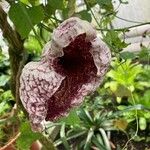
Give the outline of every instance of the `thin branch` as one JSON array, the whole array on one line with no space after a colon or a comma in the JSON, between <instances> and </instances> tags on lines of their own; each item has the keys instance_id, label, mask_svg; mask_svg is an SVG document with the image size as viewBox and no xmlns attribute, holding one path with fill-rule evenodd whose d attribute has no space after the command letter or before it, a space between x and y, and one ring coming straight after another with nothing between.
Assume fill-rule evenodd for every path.
<instances>
[{"instance_id":1,"label":"thin branch","mask_svg":"<svg viewBox=\"0 0 150 150\"><path fill-rule=\"evenodd\" d=\"M114 16L119 19L127 22L136 23L142 23L144 22L135 21L123 18L116 15Z\"/></svg>"},{"instance_id":2,"label":"thin branch","mask_svg":"<svg viewBox=\"0 0 150 150\"><path fill-rule=\"evenodd\" d=\"M136 27L145 25L150 24L150 22L147 22L143 23L131 26L123 28L113 29L109 29L97 28L97 30L104 31L108 31L112 30L117 31L129 31L129 29Z\"/></svg>"},{"instance_id":3,"label":"thin branch","mask_svg":"<svg viewBox=\"0 0 150 150\"><path fill-rule=\"evenodd\" d=\"M17 32L12 29L7 20L7 15L1 6L0 7L0 27L3 33L3 37L6 38L9 44L9 47L10 45L13 50L14 47L18 49L15 50L14 48L15 51L19 52L22 47L23 40L21 40L21 38Z\"/></svg>"},{"instance_id":4,"label":"thin branch","mask_svg":"<svg viewBox=\"0 0 150 150\"><path fill-rule=\"evenodd\" d=\"M0 148L0 150L4 150L8 149L8 147L12 145L17 139L20 135L22 133L20 132L18 133L17 134L17 135L10 140L6 145Z\"/></svg>"},{"instance_id":5,"label":"thin branch","mask_svg":"<svg viewBox=\"0 0 150 150\"><path fill-rule=\"evenodd\" d=\"M20 63L20 62L22 59L22 53L24 50L23 45L24 41L21 38L19 34L14 30L12 28L9 24L7 20L7 15L1 6L0 7L0 27L3 33L3 37L8 41L9 46L8 53L9 51L10 66L12 74L11 75L11 88L13 96L15 97L16 89L16 78Z\"/></svg>"},{"instance_id":6,"label":"thin branch","mask_svg":"<svg viewBox=\"0 0 150 150\"><path fill-rule=\"evenodd\" d=\"M87 1L85 0L84 0L85 4L90 8L90 11L94 19L99 27L100 27L100 26L99 22L98 22L96 17L94 13L91 8L91 7Z\"/></svg>"},{"instance_id":7,"label":"thin branch","mask_svg":"<svg viewBox=\"0 0 150 150\"><path fill-rule=\"evenodd\" d=\"M44 24L45 23L40 23L39 26L40 26L46 30L50 32L53 32L53 29L52 29Z\"/></svg>"},{"instance_id":8,"label":"thin branch","mask_svg":"<svg viewBox=\"0 0 150 150\"><path fill-rule=\"evenodd\" d=\"M10 64L11 72L11 91L16 100L17 108L18 106L18 102L21 107L22 107L22 103L20 102L19 95L19 79L21 71L22 68L25 62L24 54L25 52L23 45L24 44L24 40L22 40L19 34L14 30L12 28L8 22L7 19L7 15L1 6L0 7L0 27L3 33L3 37L7 40L9 47L8 51L9 53Z\"/></svg>"}]
</instances>

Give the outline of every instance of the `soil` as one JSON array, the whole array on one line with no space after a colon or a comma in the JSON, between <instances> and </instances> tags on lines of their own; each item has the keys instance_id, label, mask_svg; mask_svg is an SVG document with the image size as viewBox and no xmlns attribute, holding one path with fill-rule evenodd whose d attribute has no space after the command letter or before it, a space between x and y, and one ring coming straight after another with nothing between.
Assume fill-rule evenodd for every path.
<instances>
[{"instance_id":1,"label":"soil","mask_svg":"<svg viewBox=\"0 0 150 150\"><path fill-rule=\"evenodd\" d=\"M113 132L112 134L111 141L115 147L113 150L122 150L122 149L125 145L129 139L127 137L125 133L119 132ZM127 148L127 150L150 150L150 142L145 142L144 140L137 142L136 142L132 140L128 143Z\"/></svg>"}]
</instances>

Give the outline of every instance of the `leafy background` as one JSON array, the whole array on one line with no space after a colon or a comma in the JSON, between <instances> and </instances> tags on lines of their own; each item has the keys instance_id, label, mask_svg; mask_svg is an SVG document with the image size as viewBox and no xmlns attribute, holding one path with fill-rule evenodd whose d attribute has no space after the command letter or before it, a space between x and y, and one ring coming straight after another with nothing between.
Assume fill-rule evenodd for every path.
<instances>
[{"instance_id":1,"label":"leafy background","mask_svg":"<svg viewBox=\"0 0 150 150\"><path fill-rule=\"evenodd\" d=\"M116 29L112 27L112 22L117 16L119 9L114 9L113 0L83 0L81 10L76 0L48 0L44 1L34 0L5 0L5 5L9 5L9 10L4 10L0 5L0 28L3 34L3 41L8 48L8 54L2 45L0 48L0 145L3 149L9 146L14 149L23 150L29 150L32 144L37 140L43 145L42 149L74 149L83 149L87 150L94 149L106 150L117 149L146 149L150 148L150 140L149 136L150 126L150 75L150 68L149 63L150 49L141 44L141 49L139 53L125 52L122 50L129 45L120 35L124 35L131 27L122 28ZM51 35L54 29L64 20L72 16L77 16L94 24L97 31L110 48L113 57L110 69L106 76L102 85L92 94L86 97L83 105L79 108L74 109L70 112L69 116L61 119L55 123L50 122L46 124L46 130L41 133L33 133L29 124L27 115L20 102L18 92L18 78L24 65L31 60L38 60L42 51L43 46L51 39ZM119 0L119 5L126 5L128 1ZM98 12L93 11L94 7L98 7ZM134 26L140 26L144 24L148 24L148 22L143 23Z\"/></svg>"}]
</instances>

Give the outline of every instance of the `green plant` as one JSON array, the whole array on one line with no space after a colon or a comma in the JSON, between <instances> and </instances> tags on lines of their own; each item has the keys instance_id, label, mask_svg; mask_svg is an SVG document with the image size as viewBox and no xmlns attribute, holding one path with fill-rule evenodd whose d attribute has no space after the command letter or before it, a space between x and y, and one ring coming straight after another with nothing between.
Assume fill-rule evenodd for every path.
<instances>
[{"instance_id":1,"label":"green plant","mask_svg":"<svg viewBox=\"0 0 150 150\"><path fill-rule=\"evenodd\" d=\"M109 80L105 83L105 88L110 89L110 90L115 96L115 98L119 104L117 107L119 111L126 111L122 113L124 119L127 120L128 124L132 124L133 122L137 122L137 127L142 130L146 130L147 127L149 123L150 111L149 107L150 103L150 101L149 97L150 91L148 90L149 86L149 78L148 74L149 70L147 67L144 67L140 64L134 63L133 64L131 60L127 59L120 62L116 60L112 63L112 70L109 71L107 75ZM145 92L143 95L143 90L145 90ZM130 109L130 108L134 108L135 109Z\"/></svg>"},{"instance_id":2,"label":"green plant","mask_svg":"<svg viewBox=\"0 0 150 150\"><path fill-rule=\"evenodd\" d=\"M118 0L119 8L115 9L112 0L84 0L78 5L75 0L47 0L43 1L39 0L3 0L3 2L10 6L8 12L0 4L0 31L2 31L2 39L8 47L8 52L3 53L3 46L0 45L0 146L6 146L16 133L21 132L20 136L16 143L17 149L29 149L29 148L34 140L39 140L43 145L43 149L56 149L53 147L54 143L58 149L63 147L63 149L92 149L96 148L103 149L110 148L110 142L109 134L118 131L125 132L128 136L137 140L138 138L144 140L142 144L148 142L148 138L141 135L144 132L149 132L149 120L150 114L149 105L150 107L149 98L150 77L149 56L149 47L144 47L141 42L141 50L139 53L121 52L123 48L127 47L128 45L120 35L125 34L132 28L146 24L150 24L150 22L140 23L123 28L113 28L112 23L113 19L118 18L118 13L121 5L129 3L125 0ZM103 38L112 51L112 55L115 61L113 61L111 70L102 85L94 94L87 97L81 108L72 111L68 117L66 117L55 123L49 123L45 125L49 129L41 133L43 134L36 134L31 131L29 124L23 122L28 122L28 117L21 106L18 90L19 86L19 76L24 65L28 62L34 60L39 60L42 52L41 50L45 44L47 42L51 39L51 35L54 29L64 20L73 16L76 16L93 23L98 32ZM121 149L121 144L118 146L114 143L117 149ZM144 32L143 37L147 36L147 32ZM49 136L49 139L43 137L43 135ZM133 135L138 132L138 137ZM137 126L141 130L136 130ZM50 139L54 140L53 144ZM124 142L128 142L124 138ZM13 22L8 21L9 19Z\"/></svg>"},{"instance_id":3,"label":"green plant","mask_svg":"<svg viewBox=\"0 0 150 150\"><path fill-rule=\"evenodd\" d=\"M81 108L77 110L76 119L77 117L79 121L78 121L74 124L68 124L64 119L60 130L60 138L58 139L54 142L57 147L58 145L58 147L63 144L66 149L71 149L69 148L76 149L86 149L84 150L90 149L93 147L97 148L102 149L110 150L111 148L108 135L107 134L112 130L114 130L113 126L113 122L112 119L108 119L108 115L109 116L112 114L104 111L98 111L97 113L93 114L85 109ZM77 139L79 140L74 140Z\"/></svg>"},{"instance_id":4,"label":"green plant","mask_svg":"<svg viewBox=\"0 0 150 150\"><path fill-rule=\"evenodd\" d=\"M120 62L116 59L113 63L112 61L112 70L111 70L107 73L107 77L111 78L109 79L111 80L105 83L105 88L109 88L116 96L117 97L130 96L133 91L137 88L137 84L138 84L136 80L138 75L143 72L142 66L141 64L133 63L132 62L132 61L128 59L129 60L122 60L122 62Z\"/></svg>"}]
</instances>

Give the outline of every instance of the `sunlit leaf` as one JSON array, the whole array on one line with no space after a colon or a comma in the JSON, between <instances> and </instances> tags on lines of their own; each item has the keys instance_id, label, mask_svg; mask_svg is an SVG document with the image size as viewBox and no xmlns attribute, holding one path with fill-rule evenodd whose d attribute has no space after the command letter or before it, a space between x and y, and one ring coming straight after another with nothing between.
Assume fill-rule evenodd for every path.
<instances>
[{"instance_id":1,"label":"sunlit leaf","mask_svg":"<svg viewBox=\"0 0 150 150\"><path fill-rule=\"evenodd\" d=\"M64 122L68 125L74 125L72 126L79 124L80 122L80 120L76 112L77 110L78 109L73 109L69 114L68 116L61 119L59 120L62 122Z\"/></svg>"},{"instance_id":2,"label":"sunlit leaf","mask_svg":"<svg viewBox=\"0 0 150 150\"><path fill-rule=\"evenodd\" d=\"M114 125L117 129L125 131L128 125L128 122L124 119L116 119L116 121L115 119L113 123Z\"/></svg>"},{"instance_id":3,"label":"sunlit leaf","mask_svg":"<svg viewBox=\"0 0 150 150\"><path fill-rule=\"evenodd\" d=\"M70 150L70 148L69 144L65 135L65 123L63 123L63 124L60 131L60 136L66 150Z\"/></svg>"},{"instance_id":4,"label":"sunlit leaf","mask_svg":"<svg viewBox=\"0 0 150 150\"><path fill-rule=\"evenodd\" d=\"M114 92L117 98L118 97L121 97L128 96L126 97L131 96L131 91L127 88L124 86L120 84L119 83L115 92L114 90Z\"/></svg>"},{"instance_id":5,"label":"sunlit leaf","mask_svg":"<svg viewBox=\"0 0 150 150\"><path fill-rule=\"evenodd\" d=\"M41 137L41 134L40 133L36 133L32 131L31 132L31 128L28 122L24 123L22 123L21 126L20 130L21 134L17 140L17 143L16 141L18 149L25 150L29 150L32 143Z\"/></svg>"},{"instance_id":6,"label":"sunlit leaf","mask_svg":"<svg viewBox=\"0 0 150 150\"><path fill-rule=\"evenodd\" d=\"M5 86L5 84L9 81L10 77L9 75L1 75L0 78L0 86Z\"/></svg>"},{"instance_id":7,"label":"sunlit leaf","mask_svg":"<svg viewBox=\"0 0 150 150\"><path fill-rule=\"evenodd\" d=\"M85 10L82 11L78 13L77 13L80 17L81 19L86 20L90 22L92 21L92 18L90 13L89 13Z\"/></svg>"},{"instance_id":8,"label":"sunlit leaf","mask_svg":"<svg viewBox=\"0 0 150 150\"><path fill-rule=\"evenodd\" d=\"M0 114L4 113L5 110L9 108L9 106L6 101L2 101L0 104Z\"/></svg>"},{"instance_id":9,"label":"sunlit leaf","mask_svg":"<svg viewBox=\"0 0 150 150\"><path fill-rule=\"evenodd\" d=\"M139 126L141 130L145 130L147 126L146 119L144 117L140 117L139 120Z\"/></svg>"},{"instance_id":10,"label":"sunlit leaf","mask_svg":"<svg viewBox=\"0 0 150 150\"><path fill-rule=\"evenodd\" d=\"M69 0L68 3L67 7L68 9L68 17L70 17L75 13L76 1L77 0Z\"/></svg>"},{"instance_id":11,"label":"sunlit leaf","mask_svg":"<svg viewBox=\"0 0 150 150\"><path fill-rule=\"evenodd\" d=\"M6 90L8 91L5 91L1 93L0 94L1 94L0 97L0 101L6 101L14 99L12 95L11 90Z\"/></svg>"},{"instance_id":12,"label":"sunlit leaf","mask_svg":"<svg viewBox=\"0 0 150 150\"><path fill-rule=\"evenodd\" d=\"M22 3L16 3L12 5L11 6L9 12L9 16L12 21L14 24L17 30L20 34L22 38L26 38L31 30L33 29L34 25L35 25L41 22L41 19L42 21L44 17L44 13L43 10L41 6L37 6L29 7L28 8Z\"/></svg>"},{"instance_id":13,"label":"sunlit leaf","mask_svg":"<svg viewBox=\"0 0 150 150\"><path fill-rule=\"evenodd\" d=\"M25 41L24 45L27 50L28 48L28 51L32 53L39 54L41 53L41 47L38 41L35 37L36 36L29 36L29 38Z\"/></svg>"}]
</instances>

